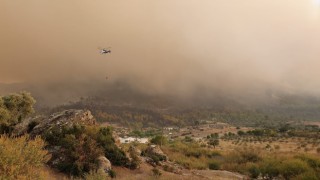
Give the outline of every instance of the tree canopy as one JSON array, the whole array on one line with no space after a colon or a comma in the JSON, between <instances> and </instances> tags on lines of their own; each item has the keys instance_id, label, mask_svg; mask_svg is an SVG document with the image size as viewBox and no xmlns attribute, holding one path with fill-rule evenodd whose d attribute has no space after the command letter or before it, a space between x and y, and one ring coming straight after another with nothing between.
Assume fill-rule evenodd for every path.
<instances>
[{"instance_id":1,"label":"tree canopy","mask_svg":"<svg viewBox=\"0 0 320 180\"><path fill-rule=\"evenodd\" d=\"M0 96L0 124L13 125L17 124L17 123L21 122L21 120L25 118L34 112L34 110L33 106L36 102L34 98L32 97L30 93L24 92L20 92L22 93L15 93L5 96Z\"/></svg>"}]
</instances>

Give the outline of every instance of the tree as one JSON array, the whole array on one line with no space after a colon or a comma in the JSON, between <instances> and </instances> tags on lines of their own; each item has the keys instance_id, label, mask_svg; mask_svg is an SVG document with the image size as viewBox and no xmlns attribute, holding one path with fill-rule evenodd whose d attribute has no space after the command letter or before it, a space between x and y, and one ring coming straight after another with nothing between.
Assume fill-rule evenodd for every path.
<instances>
[{"instance_id":1,"label":"tree","mask_svg":"<svg viewBox=\"0 0 320 180\"><path fill-rule=\"evenodd\" d=\"M210 139L210 140L208 144L213 146L214 148L219 145L219 139Z\"/></svg>"},{"instance_id":2,"label":"tree","mask_svg":"<svg viewBox=\"0 0 320 180\"><path fill-rule=\"evenodd\" d=\"M25 118L34 112L33 105L34 105L36 101L34 99L30 94L31 93L24 92L20 92L22 93L16 93L5 96L0 96L0 123L8 126L12 126L20 122L21 122L21 120Z\"/></svg>"}]
</instances>

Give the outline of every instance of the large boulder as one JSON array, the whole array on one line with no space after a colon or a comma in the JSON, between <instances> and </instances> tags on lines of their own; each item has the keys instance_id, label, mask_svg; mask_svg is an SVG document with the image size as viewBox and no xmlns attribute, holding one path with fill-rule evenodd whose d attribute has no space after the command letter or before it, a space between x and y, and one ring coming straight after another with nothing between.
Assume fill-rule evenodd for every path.
<instances>
[{"instance_id":1,"label":"large boulder","mask_svg":"<svg viewBox=\"0 0 320 180\"><path fill-rule=\"evenodd\" d=\"M61 128L64 127L68 127L70 128L76 125L86 125L91 126L96 124L96 121L89 110L75 110L71 109L73 110L67 110L53 114L39 122L39 124L34 127L30 133L32 136L37 135L39 135L46 131L47 131L55 127Z\"/></svg>"},{"instance_id":2,"label":"large boulder","mask_svg":"<svg viewBox=\"0 0 320 180\"><path fill-rule=\"evenodd\" d=\"M106 173L108 173L111 169L112 168L111 163L105 156L101 156L97 158L99 166L98 170L102 171Z\"/></svg>"},{"instance_id":3,"label":"large boulder","mask_svg":"<svg viewBox=\"0 0 320 180\"><path fill-rule=\"evenodd\" d=\"M147 162L152 165L160 165L160 162L163 161L167 161L168 159L168 158L163 152L160 148L159 146L155 145L150 145L146 150L142 152L142 155L146 157L147 157L146 162Z\"/></svg>"},{"instance_id":4,"label":"large boulder","mask_svg":"<svg viewBox=\"0 0 320 180\"><path fill-rule=\"evenodd\" d=\"M162 157L159 159L168 160L168 158L163 152L159 146L155 145L151 145L146 149L146 153L148 154L152 154L155 155L159 157Z\"/></svg>"}]
</instances>

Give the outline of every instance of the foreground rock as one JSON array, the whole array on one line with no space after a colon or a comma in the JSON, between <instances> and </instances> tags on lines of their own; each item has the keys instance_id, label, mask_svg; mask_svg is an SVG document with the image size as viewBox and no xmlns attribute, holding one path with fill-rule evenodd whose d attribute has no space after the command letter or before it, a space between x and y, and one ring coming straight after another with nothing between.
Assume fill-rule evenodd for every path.
<instances>
[{"instance_id":1,"label":"foreground rock","mask_svg":"<svg viewBox=\"0 0 320 180\"><path fill-rule=\"evenodd\" d=\"M22 134L30 133L34 127L44 120L46 118L43 116L37 116L35 117L31 117L24 120L20 123L15 126L12 133L13 134L17 136L24 135Z\"/></svg>"},{"instance_id":2,"label":"foreground rock","mask_svg":"<svg viewBox=\"0 0 320 180\"><path fill-rule=\"evenodd\" d=\"M86 110L67 110L53 114L47 118L42 120L38 125L34 127L30 133L32 136L37 135L39 135L46 131L50 130L50 129L58 127L60 128L65 127L69 127L69 128L75 125L85 125L89 126L96 125L96 121L94 117L92 115L90 111Z\"/></svg>"},{"instance_id":3,"label":"foreground rock","mask_svg":"<svg viewBox=\"0 0 320 180\"><path fill-rule=\"evenodd\" d=\"M28 133L32 136L40 135L45 131L47 131L55 127L71 127L75 125L88 125L86 126L96 125L96 121L94 117L92 115L90 111L86 110L76 110L72 109L70 110L66 110L61 112L55 113L47 117L43 116L39 116L25 119L25 120L18 124L14 127L13 134L18 135L22 135Z\"/></svg>"}]
</instances>

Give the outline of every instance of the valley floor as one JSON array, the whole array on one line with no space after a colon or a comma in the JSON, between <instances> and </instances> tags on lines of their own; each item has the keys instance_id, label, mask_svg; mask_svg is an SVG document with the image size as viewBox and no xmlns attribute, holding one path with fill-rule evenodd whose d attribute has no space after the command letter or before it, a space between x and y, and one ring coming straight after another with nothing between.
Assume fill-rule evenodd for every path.
<instances>
[{"instance_id":1,"label":"valley floor","mask_svg":"<svg viewBox=\"0 0 320 180\"><path fill-rule=\"evenodd\" d=\"M135 170L130 170L126 168L118 167L114 167L114 171L115 170L117 174L117 178L115 179L123 180L132 179L130 180L152 179L173 180L194 180L199 179L230 180L230 179L235 180L240 180L245 178L245 176L239 174L226 171L210 170L188 170L186 169L182 170L182 174L177 174L169 172L163 171L161 169L162 176L158 177L153 176L152 169L154 168L150 165L145 163L142 163L140 168Z\"/></svg>"}]
</instances>

